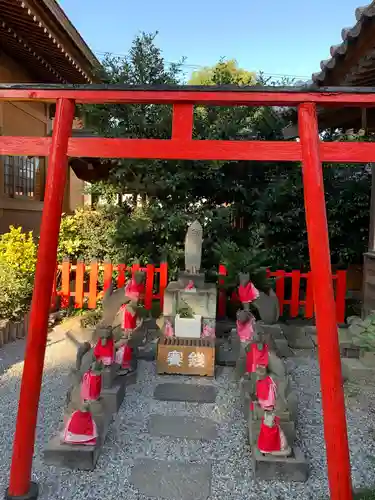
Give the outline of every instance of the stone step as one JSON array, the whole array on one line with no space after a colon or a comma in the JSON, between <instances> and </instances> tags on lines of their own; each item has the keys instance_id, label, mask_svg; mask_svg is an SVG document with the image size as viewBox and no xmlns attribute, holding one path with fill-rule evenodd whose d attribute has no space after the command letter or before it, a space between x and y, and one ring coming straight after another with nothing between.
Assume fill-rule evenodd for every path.
<instances>
[{"instance_id":1,"label":"stone step","mask_svg":"<svg viewBox=\"0 0 375 500\"><path fill-rule=\"evenodd\" d=\"M181 383L165 383L163 384L159 384L155 389L154 394L154 398L161 401L193 402L194 403L215 403L217 394L217 389L212 385L202 386L193 384Z\"/></svg>"},{"instance_id":2,"label":"stone step","mask_svg":"<svg viewBox=\"0 0 375 500\"><path fill-rule=\"evenodd\" d=\"M207 418L184 416L169 416L152 414L150 417L148 427L151 436L165 436L195 440L215 440L218 436L217 424L213 421Z\"/></svg>"},{"instance_id":3,"label":"stone step","mask_svg":"<svg viewBox=\"0 0 375 500\"><path fill-rule=\"evenodd\" d=\"M138 490L141 495L154 498L162 498L168 500L207 500L210 495L211 487L211 465L205 464L193 464L184 462L156 460L145 458L136 461L131 473L130 482Z\"/></svg>"}]
</instances>

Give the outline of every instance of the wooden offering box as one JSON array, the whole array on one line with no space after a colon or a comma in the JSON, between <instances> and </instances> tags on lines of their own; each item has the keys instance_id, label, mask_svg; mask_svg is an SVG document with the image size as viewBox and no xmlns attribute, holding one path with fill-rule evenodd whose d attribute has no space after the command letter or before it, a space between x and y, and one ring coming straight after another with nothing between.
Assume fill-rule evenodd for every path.
<instances>
[{"instance_id":1,"label":"wooden offering box","mask_svg":"<svg viewBox=\"0 0 375 500\"><path fill-rule=\"evenodd\" d=\"M171 374L194 375L213 377L215 368L215 341L207 339L191 339L171 337L163 337L159 340L157 356L157 374Z\"/></svg>"}]
</instances>

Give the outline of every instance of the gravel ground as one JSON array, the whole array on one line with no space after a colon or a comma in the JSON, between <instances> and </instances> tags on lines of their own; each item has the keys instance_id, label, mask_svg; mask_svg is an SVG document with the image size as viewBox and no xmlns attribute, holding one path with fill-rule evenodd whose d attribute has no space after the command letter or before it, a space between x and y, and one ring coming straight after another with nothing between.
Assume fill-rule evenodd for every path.
<instances>
[{"instance_id":1,"label":"gravel ground","mask_svg":"<svg viewBox=\"0 0 375 500\"><path fill-rule=\"evenodd\" d=\"M282 500L299 498L319 500L328 493L327 488L318 369L314 355L288 359L288 367L295 385L299 389L298 430L298 444L304 450L310 463L310 477L306 484L292 484L276 482L254 482L252 478L250 450L247 444L246 425L242 415L239 390L233 378L233 369L223 368L215 381L199 378L156 376L153 363L141 362L139 366L138 383L128 389L125 401L112 427L95 471L91 473L67 471L45 466L42 454L43 446L53 434L61 417L67 384L67 377L74 355L74 347L68 342L54 336L50 339L46 354L46 364L37 434L36 455L34 461L34 477L41 485L40 499L77 500L88 498L92 500L148 500L135 490L128 481L134 459L142 457L212 463L212 492L209 500ZM346 389L349 431L354 487L375 485L375 432L373 415L375 411L375 392L351 386ZM5 489L7 484L21 372L24 343L20 341L2 348L0 352L0 438L2 457L0 464L0 488ZM147 431L148 414L197 415L215 420L219 424L220 439L209 442L150 437ZM220 390L215 404L192 404L155 401L152 396L155 386L162 382L182 382L215 385Z\"/></svg>"}]
</instances>

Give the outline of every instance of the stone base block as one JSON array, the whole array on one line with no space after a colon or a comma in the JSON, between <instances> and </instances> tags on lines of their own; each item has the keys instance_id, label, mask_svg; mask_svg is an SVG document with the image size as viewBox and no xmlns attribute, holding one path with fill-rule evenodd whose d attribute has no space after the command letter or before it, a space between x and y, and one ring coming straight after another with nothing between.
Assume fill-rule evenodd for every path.
<instances>
[{"instance_id":1,"label":"stone base block","mask_svg":"<svg viewBox=\"0 0 375 500\"><path fill-rule=\"evenodd\" d=\"M375 367L367 366L361 362L361 360L353 358L342 358L342 372L344 380L356 383L369 383L373 386L375 383Z\"/></svg>"},{"instance_id":2,"label":"stone base block","mask_svg":"<svg viewBox=\"0 0 375 500\"><path fill-rule=\"evenodd\" d=\"M235 366L238 358L239 352L230 347L227 343L222 343L224 344L217 345L215 349L215 364L223 366Z\"/></svg>"},{"instance_id":3,"label":"stone base block","mask_svg":"<svg viewBox=\"0 0 375 500\"><path fill-rule=\"evenodd\" d=\"M80 445L70 445L61 442L61 436L62 428L57 435L50 440L44 450L44 460L46 464L78 470L92 471L95 467L100 454L101 448L104 443L106 436L108 432L109 426L113 419L112 414L106 416L106 419L101 426L98 425L99 436L97 444L88 446Z\"/></svg>"},{"instance_id":4,"label":"stone base block","mask_svg":"<svg viewBox=\"0 0 375 500\"><path fill-rule=\"evenodd\" d=\"M137 382L137 371L135 370L126 375L121 375L117 378L122 379L123 379L123 383L125 384L125 387L136 384Z\"/></svg>"},{"instance_id":5,"label":"stone base block","mask_svg":"<svg viewBox=\"0 0 375 500\"><path fill-rule=\"evenodd\" d=\"M114 383L111 388L107 389L102 389L101 396L105 403L105 405L109 413L113 414L117 413L123 401L125 396L126 388L125 376L119 376Z\"/></svg>"},{"instance_id":6,"label":"stone base block","mask_svg":"<svg viewBox=\"0 0 375 500\"><path fill-rule=\"evenodd\" d=\"M306 333L305 328L307 328L303 326L287 325L283 325L283 329L284 333L289 345L293 349L314 349L314 344L311 338L311 336Z\"/></svg>"},{"instance_id":7,"label":"stone base block","mask_svg":"<svg viewBox=\"0 0 375 500\"><path fill-rule=\"evenodd\" d=\"M117 373L119 369L119 365L115 363L113 363L113 364L107 367L105 367L102 373L102 385L103 389L107 389L111 388L117 376Z\"/></svg>"},{"instance_id":8,"label":"stone base block","mask_svg":"<svg viewBox=\"0 0 375 500\"><path fill-rule=\"evenodd\" d=\"M91 471L95 468L100 452L101 445L90 446L76 445L68 445L60 442L60 436L55 436L47 445L44 451L44 460L46 464L73 469Z\"/></svg>"},{"instance_id":9,"label":"stone base block","mask_svg":"<svg viewBox=\"0 0 375 500\"><path fill-rule=\"evenodd\" d=\"M294 354L290 347L289 347L287 339L284 337L283 339L279 338L275 339L274 341L276 349L276 355L280 357L281 358L292 357Z\"/></svg>"},{"instance_id":10,"label":"stone base block","mask_svg":"<svg viewBox=\"0 0 375 500\"><path fill-rule=\"evenodd\" d=\"M205 273L200 273L192 274L184 271L180 271L178 274L178 283L182 286L180 287L185 288L191 280L194 284L197 289L200 288L204 288L205 284Z\"/></svg>"},{"instance_id":11,"label":"stone base block","mask_svg":"<svg viewBox=\"0 0 375 500\"><path fill-rule=\"evenodd\" d=\"M259 321L256 323L258 328L259 327L260 331L265 333L266 334L270 334L273 338L274 339L285 339L285 337L282 329L280 324L266 324L262 321Z\"/></svg>"},{"instance_id":12,"label":"stone base block","mask_svg":"<svg viewBox=\"0 0 375 500\"><path fill-rule=\"evenodd\" d=\"M252 446L252 453L253 471L255 479L264 480L275 480L293 482L305 482L308 477L308 464L301 450L297 447L293 447L293 455L290 457L277 457L270 455L265 455L261 454L256 446Z\"/></svg>"},{"instance_id":13,"label":"stone base block","mask_svg":"<svg viewBox=\"0 0 375 500\"><path fill-rule=\"evenodd\" d=\"M253 420L250 414L248 420L248 428L249 444L254 446L257 442L260 430L261 422L260 420ZM294 442L296 437L296 433L295 424L293 421L284 421L280 423L280 425L286 437L288 443L291 447Z\"/></svg>"}]
</instances>

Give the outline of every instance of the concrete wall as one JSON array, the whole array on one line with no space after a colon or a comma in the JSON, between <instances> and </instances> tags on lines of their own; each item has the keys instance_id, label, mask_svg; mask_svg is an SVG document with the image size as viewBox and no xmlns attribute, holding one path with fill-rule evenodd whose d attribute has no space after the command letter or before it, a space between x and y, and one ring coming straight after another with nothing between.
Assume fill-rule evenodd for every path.
<instances>
[{"instance_id":1,"label":"concrete wall","mask_svg":"<svg viewBox=\"0 0 375 500\"><path fill-rule=\"evenodd\" d=\"M33 199L14 197L10 197L4 193L4 180L3 159L0 155L0 233L6 232L11 224L20 225L26 230L33 230L38 233L42 214L46 171L48 167L47 159L41 159L40 168L35 195ZM50 123L47 105L40 103L2 102L0 106L0 135L21 136L44 136L50 131ZM0 83L12 83L35 82L36 80L22 68L22 64L19 64L4 53L0 53ZM71 212L77 207L83 205L83 183L70 170L64 201L64 212Z\"/></svg>"}]
</instances>

